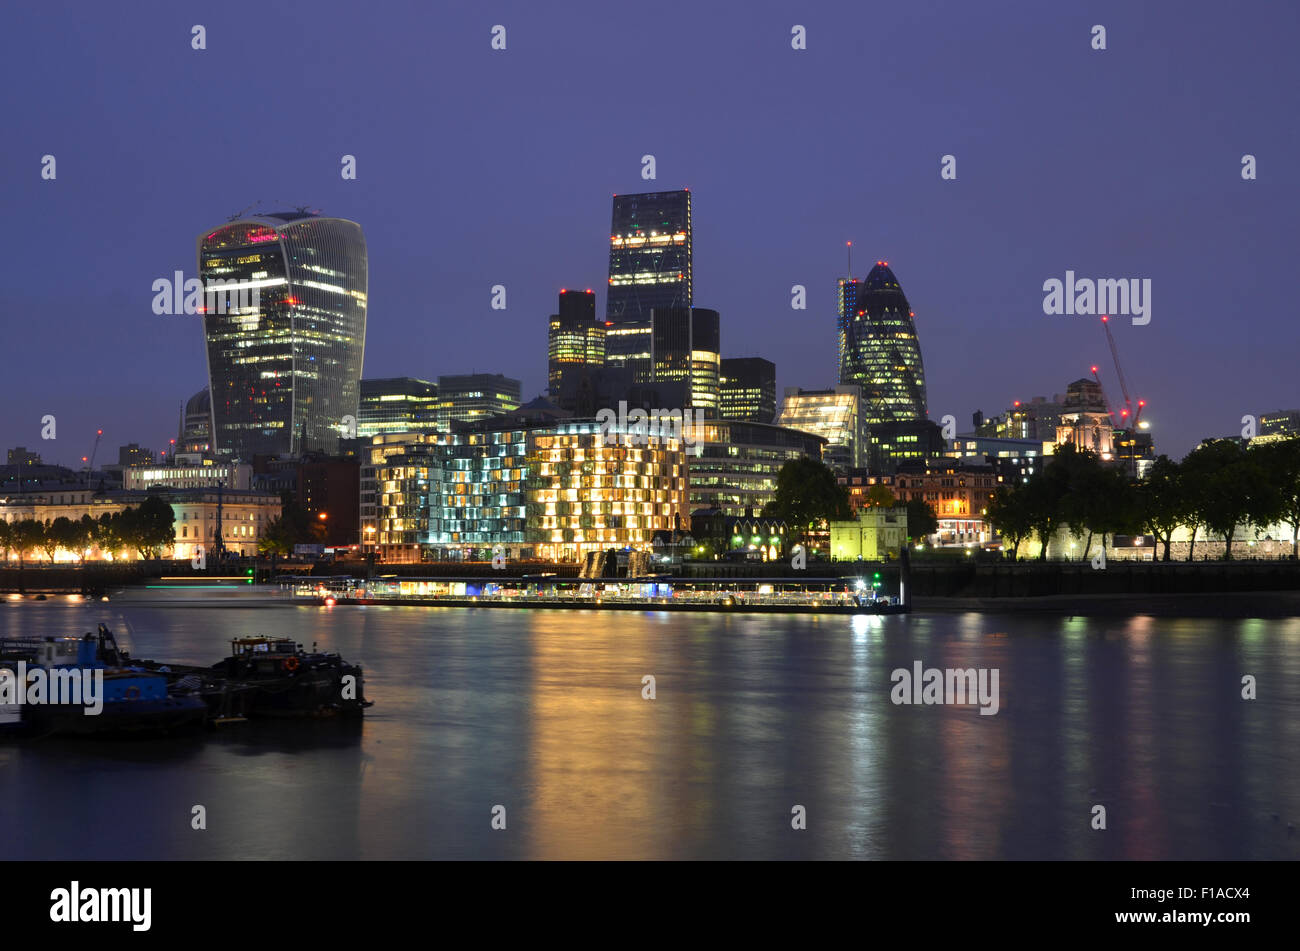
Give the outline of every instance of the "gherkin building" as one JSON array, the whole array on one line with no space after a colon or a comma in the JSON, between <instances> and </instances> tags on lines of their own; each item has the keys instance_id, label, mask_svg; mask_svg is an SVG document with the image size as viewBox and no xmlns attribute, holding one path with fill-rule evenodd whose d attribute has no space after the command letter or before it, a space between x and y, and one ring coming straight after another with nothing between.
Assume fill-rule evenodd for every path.
<instances>
[{"instance_id":1,"label":"gherkin building","mask_svg":"<svg viewBox=\"0 0 1300 951\"><path fill-rule=\"evenodd\" d=\"M895 276L886 262L877 262L864 281L848 278L839 280L838 311L839 381L841 385L858 385L861 391L863 411L867 425L901 421L926 419L928 415L923 364L910 306Z\"/></svg>"}]
</instances>

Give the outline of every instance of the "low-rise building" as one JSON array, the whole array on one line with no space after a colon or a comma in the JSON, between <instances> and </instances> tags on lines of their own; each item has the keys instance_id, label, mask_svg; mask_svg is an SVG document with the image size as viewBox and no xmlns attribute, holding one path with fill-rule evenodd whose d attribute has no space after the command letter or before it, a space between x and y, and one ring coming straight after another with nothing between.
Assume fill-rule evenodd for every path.
<instances>
[{"instance_id":1,"label":"low-rise building","mask_svg":"<svg viewBox=\"0 0 1300 951\"><path fill-rule=\"evenodd\" d=\"M865 508L859 512L855 520L829 521L829 546L831 560L866 560L871 561L896 558L907 542L907 512L905 506L895 506L890 508L882 507Z\"/></svg>"}]
</instances>

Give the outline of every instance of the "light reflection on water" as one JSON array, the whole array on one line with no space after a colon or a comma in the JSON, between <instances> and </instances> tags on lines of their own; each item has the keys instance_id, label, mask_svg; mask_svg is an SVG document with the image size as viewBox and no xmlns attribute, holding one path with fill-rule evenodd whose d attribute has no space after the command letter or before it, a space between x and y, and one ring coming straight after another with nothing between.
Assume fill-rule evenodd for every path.
<instances>
[{"instance_id":1,"label":"light reflection on water","mask_svg":"<svg viewBox=\"0 0 1300 951\"><path fill-rule=\"evenodd\" d=\"M366 667L366 691L376 704L360 727L331 722L238 724L197 739L0 744L0 807L6 823L38 834L0 839L0 858L1062 858L1297 858L1300 848L1285 826L1300 823L1300 621L1063 618L982 614L849 617L302 606L267 609L54 601L0 605L0 636L84 633L104 619L135 655L197 663L217 661L238 633L275 633L336 650ZM918 660L927 667L998 668L1001 711L981 717L976 707L894 706L889 672ZM1241 700L1241 675L1257 677L1259 700ZM1089 828L1094 804L1107 807L1107 831ZM207 831L189 828L195 804L207 807ZM807 809L807 831L790 828L795 804ZM492 807L506 806L506 831L491 829ZM655 677L656 699L641 698L646 675Z\"/></svg>"}]
</instances>

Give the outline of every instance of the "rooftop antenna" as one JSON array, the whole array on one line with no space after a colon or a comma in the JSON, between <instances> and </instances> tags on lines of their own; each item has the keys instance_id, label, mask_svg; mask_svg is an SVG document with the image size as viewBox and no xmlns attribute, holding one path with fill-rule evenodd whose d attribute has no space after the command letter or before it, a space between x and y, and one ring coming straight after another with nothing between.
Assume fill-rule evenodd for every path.
<instances>
[{"instance_id":1,"label":"rooftop antenna","mask_svg":"<svg viewBox=\"0 0 1300 951\"><path fill-rule=\"evenodd\" d=\"M254 208L261 204L261 200L259 199L242 210L228 217L228 222L233 222L241 218Z\"/></svg>"},{"instance_id":2,"label":"rooftop antenna","mask_svg":"<svg viewBox=\"0 0 1300 951\"><path fill-rule=\"evenodd\" d=\"M848 276L851 281L852 277L851 256L852 240L846 242L847 247L848 267Z\"/></svg>"}]
</instances>

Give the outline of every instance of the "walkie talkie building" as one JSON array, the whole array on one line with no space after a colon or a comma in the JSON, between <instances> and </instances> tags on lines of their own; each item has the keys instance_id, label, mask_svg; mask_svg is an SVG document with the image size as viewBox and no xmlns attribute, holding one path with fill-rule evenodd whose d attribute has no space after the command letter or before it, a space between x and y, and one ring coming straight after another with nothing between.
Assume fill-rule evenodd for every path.
<instances>
[{"instance_id":1,"label":"walkie talkie building","mask_svg":"<svg viewBox=\"0 0 1300 951\"><path fill-rule=\"evenodd\" d=\"M198 236L198 270L206 289L216 285L237 305L209 307L203 316L216 453L246 459L256 454L299 454L306 451L336 452L340 435L350 431L357 414L366 329L367 259L363 232L356 222L299 212L244 217Z\"/></svg>"}]
</instances>

